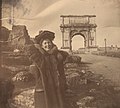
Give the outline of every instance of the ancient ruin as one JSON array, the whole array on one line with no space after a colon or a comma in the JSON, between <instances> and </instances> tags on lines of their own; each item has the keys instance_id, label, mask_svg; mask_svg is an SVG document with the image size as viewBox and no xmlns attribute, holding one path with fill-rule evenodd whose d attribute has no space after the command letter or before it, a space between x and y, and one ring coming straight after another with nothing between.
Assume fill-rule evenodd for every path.
<instances>
[{"instance_id":1,"label":"ancient ruin","mask_svg":"<svg viewBox=\"0 0 120 108\"><path fill-rule=\"evenodd\" d=\"M93 15L61 15L62 23L60 26L60 27L62 34L62 49L67 49L72 50L72 38L77 35L81 35L84 39L84 46L86 49L95 48L96 46L96 28L97 26L95 22L95 17L97 16Z\"/></svg>"},{"instance_id":2,"label":"ancient ruin","mask_svg":"<svg viewBox=\"0 0 120 108\"><path fill-rule=\"evenodd\" d=\"M8 41L10 44L11 45L16 49L22 49L20 48L24 47L24 45L29 43L30 41L30 37L28 33L28 30L27 30L25 25L13 25L12 29L10 33Z\"/></svg>"}]
</instances>

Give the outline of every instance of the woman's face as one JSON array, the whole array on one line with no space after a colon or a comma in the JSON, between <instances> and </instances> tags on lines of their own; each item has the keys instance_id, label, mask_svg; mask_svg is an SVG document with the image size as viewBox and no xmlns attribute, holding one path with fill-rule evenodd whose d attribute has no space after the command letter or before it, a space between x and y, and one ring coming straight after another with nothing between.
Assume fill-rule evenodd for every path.
<instances>
[{"instance_id":1,"label":"woman's face","mask_svg":"<svg viewBox=\"0 0 120 108\"><path fill-rule=\"evenodd\" d=\"M51 50L53 45L51 41L48 39L44 39L46 40L43 40L41 45L44 50L47 51Z\"/></svg>"}]
</instances>

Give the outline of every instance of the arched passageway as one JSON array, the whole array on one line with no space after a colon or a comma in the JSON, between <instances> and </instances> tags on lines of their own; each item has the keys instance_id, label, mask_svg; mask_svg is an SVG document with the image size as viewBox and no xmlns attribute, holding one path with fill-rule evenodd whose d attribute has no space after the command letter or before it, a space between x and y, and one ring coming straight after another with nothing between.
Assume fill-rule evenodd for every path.
<instances>
[{"instance_id":1,"label":"arched passageway","mask_svg":"<svg viewBox=\"0 0 120 108\"><path fill-rule=\"evenodd\" d=\"M80 35L75 35L72 39L72 50L78 50L80 48L85 48L84 43L84 37Z\"/></svg>"}]
</instances>

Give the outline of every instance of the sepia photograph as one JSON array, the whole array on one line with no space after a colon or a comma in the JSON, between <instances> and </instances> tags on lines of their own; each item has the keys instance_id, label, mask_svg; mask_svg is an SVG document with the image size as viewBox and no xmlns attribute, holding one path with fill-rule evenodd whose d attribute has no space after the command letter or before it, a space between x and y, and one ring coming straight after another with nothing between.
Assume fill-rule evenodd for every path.
<instances>
[{"instance_id":1,"label":"sepia photograph","mask_svg":"<svg viewBox=\"0 0 120 108\"><path fill-rule=\"evenodd\" d=\"M0 108L120 108L120 0L0 0Z\"/></svg>"}]
</instances>

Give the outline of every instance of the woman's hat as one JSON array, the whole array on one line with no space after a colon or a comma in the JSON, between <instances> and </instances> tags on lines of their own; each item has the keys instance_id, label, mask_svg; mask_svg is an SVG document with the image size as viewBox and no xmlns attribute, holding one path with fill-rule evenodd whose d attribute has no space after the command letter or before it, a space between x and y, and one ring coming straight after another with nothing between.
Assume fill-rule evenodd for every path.
<instances>
[{"instance_id":1,"label":"woman's hat","mask_svg":"<svg viewBox=\"0 0 120 108\"><path fill-rule=\"evenodd\" d=\"M40 30L39 35L35 36L35 39L36 43L40 43L41 40L48 39L52 41L53 41L53 40L55 37L55 33L50 31L44 30L46 31L41 31Z\"/></svg>"}]
</instances>

